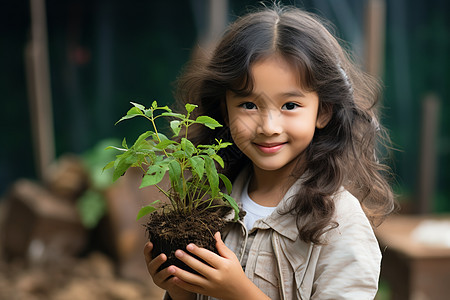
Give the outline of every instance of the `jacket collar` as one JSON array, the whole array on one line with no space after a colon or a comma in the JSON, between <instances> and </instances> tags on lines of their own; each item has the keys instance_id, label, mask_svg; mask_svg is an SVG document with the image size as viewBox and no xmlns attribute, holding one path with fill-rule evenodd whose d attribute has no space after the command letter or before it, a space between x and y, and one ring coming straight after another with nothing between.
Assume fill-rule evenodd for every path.
<instances>
[{"instance_id":1,"label":"jacket collar","mask_svg":"<svg viewBox=\"0 0 450 300\"><path fill-rule=\"evenodd\" d=\"M281 214L284 212L288 211L289 206L290 207L295 195L301 187L302 179L301 177L291 186L283 198L278 205L276 210L271 214L267 217L256 222L254 226L256 228L266 229L270 227L274 230L280 235L288 238L293 241L297 239L299 235L296 222L296 216L291 213Z\"/></svg>"}]
</instances>

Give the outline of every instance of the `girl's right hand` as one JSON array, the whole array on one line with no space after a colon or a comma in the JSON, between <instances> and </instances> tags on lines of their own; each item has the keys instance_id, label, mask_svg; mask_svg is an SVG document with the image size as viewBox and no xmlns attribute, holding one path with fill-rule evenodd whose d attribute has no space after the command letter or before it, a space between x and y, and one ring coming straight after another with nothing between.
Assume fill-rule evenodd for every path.
<instances>
[{"instance_id":1,"label":"girl's right hand","mask_svg":"<svg viewBox=\"0 0 450 300\"><path fill-rule=\"evenodd\" d=\"M153 248L153 244L150 242L146 242L144 249L144 253L147 269L152 278L154 283L159 287L167 291L173 300L189 300L196 299L196 295L177 286L173 281L173 278L168 278L172 276L175 271L175 267L171 266L158 272L158 268L167 260L166 254L161 254L152 260L151 252Z\"/></svg>"}]
</instances>

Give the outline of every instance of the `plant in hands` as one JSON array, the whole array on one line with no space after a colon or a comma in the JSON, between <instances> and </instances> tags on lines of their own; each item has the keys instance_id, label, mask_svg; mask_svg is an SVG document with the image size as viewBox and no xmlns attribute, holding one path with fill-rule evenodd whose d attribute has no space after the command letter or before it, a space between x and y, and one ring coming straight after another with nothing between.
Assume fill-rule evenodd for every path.
<instances>
[{"instance_id":1,"label":"plant in hands","mask_svg":"<svg viewBox=\"0 0 450 300\"><path fill-rule=\"evenodd\" d=\"M229 195L232 186L230 181L224 174L218 174L215 162L224 168L224 162L216 152L232 144L216 140L217 144L211 145L202 145L194 146L188 138L188 128L194 124L201 124L212 129L223 126L209 116L199 116L194 120L189 118L196 105L186 104L186 115L172 112L167 106L159 107L156 101L147 110L143 105L132 102L133 106L116 124L124 120L136 117L144 117L151 122L153 130L147 131L140 135L132 147L128 147L125 138L122 143L122 148L110 146L106 149L116 149L123 152L113 161L106 165L104 169L114 167L113 181L117 180L131 167L138 167L145 172L140 188L154 185L169 199L173 211L184 215L191 214L195 210L204 210L213 209L219 206L229 205L234 209L236 218L239 212L236 202ZM183 131L183 136L179 142L168 138L158 131L155 120L161 117L171 117L177 119L170 122L170 127L174 133L173 138L177 138ZM138 219L156 210L155 204L160 200L156 200L151 204L142 208L137 215ZM168 170L172 189L164 191L159 185ZM223 193L219 188L219 178L226 187L227 193ZM218 199L219 204L212 204Z\"/></svg>"},{"instance_id":2,"label":"plant in hands","mask_svg":"<svg viewBox=\"0 0 450 300\"><path fill-rule=\"evenodd\" d=\"M190 243L195 243L200 246L213 245L209 250L214 250L214 233L223 228L223 220L216 223L204 218L217 217L219 220L223 218L223 208L229 208L234 210L234 220L238 219L239 209L234 199L229 195L232 187L230 180L224 175L218 173L216 164L223 168L224 162L217 152L232 144L218 140L212 145L194 145L188 138L189 128L196 123L212 129L223 126L212 118L207 116L190 117L197 105L185 104L186 114L176 113L166 106L159 106L155 100L149 108L137 103L132 103L133 107L117 123L132 118L139 117L147 119L151 125L151 129L141 134L130 148L124 138L121 148L112 146L106 148L120 150L121 154L117 155L115 160L106 165L104 169L114 168L113 181L121 177L129 168L134 167L140 168L144 173L140 187L156 186L169 201L169 205L157 207L159 200L154 200L148 205L143 207L137 214L137 220L149 214L149 220L147 227L150 239L155 246L152 253L153 257L160 252L164 252L164 248L171 245L175 248L166 253L170 262L171 257L176 249L183 248ZM173 136L169 138L158 129L155 121L160 118L166 118L171 119L170 126ZM192 235L196 229L206 229L206 233L201 234L208 237L209 241L205 243L194 240ZM170 182L170 188L166 190L161 187L161 183L168 172ZM179 244L177 246L176 235L181 235ZM226 192L220 189L220 182L222 182ZM210 227L210 224L219 228Z\"/></svg>"}]
</instances>

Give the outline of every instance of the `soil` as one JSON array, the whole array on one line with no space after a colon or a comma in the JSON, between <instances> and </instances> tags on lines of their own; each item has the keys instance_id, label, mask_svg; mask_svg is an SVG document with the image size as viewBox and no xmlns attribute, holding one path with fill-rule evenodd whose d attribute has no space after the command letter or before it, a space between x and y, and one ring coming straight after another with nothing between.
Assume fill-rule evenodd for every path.
<instances>
[{"instance_id":1,"label":"soil","mask_svg":"<svg viewBox=\"0 0 450 300\"><path fill-rule=\"evenodd\" d=\"M189 243L193 243L198 246L217 253L215 246L216 242L213 235L224 228L225 224L223 219L224 211L215 212L208 211L200 213L196 212L190 215L183 215L172 212L163 214L157 213L151 215L149 221L146 226L149 239L154 245L154 249L151 256L155 257L162 253L166 254L168 260L159 269L163 269L171 265L175 265L191 272L195 272L175 257L174 253L178 249L182 249L186 251L186 247Z\"/></svg>"},{"instance_id":2,"label":"soil","mask_svg":"<svg viewBox=\"0 0 450 300\"><path fill-rule=\"evenodd\" d=\"M142 281L126 279L118 275L116 270L117 262L104 253L96 251L85 257L68 257L61 261L55 262L28 263L23 260L17 260L9 262L0 259L0 300L77 300L81 299L86 300L108 299L115 300L137 300L146 299L151 300L162 299L164 292L151 283L150 276L144 276Z\"/></svg>"}]
</instances>

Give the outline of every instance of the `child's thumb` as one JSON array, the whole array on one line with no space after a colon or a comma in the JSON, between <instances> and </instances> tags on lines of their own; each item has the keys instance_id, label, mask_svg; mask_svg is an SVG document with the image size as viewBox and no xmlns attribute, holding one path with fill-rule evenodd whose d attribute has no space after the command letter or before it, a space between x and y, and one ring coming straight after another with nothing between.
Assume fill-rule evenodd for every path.
<instances>
[{"instance_id":1,"label":"child's thumb","mask_svg":"<svg viewBox=\"0 0 450 300\"><path fill-rule=\"evenodd\" d=\"M224 244L224 242L222 241L220 232L216 232L214 236L215 240L216 240L216 244Z\"/></svg>"},{"instance_id":2,"label":"child's thumb","mask_svg":"<svg viewBox=\"0 0 450 300\"><path fill-rule=\"evenodd\" d=\"M216 242L216 248L218 251L219 255L223 256L224 257L228 257L230 253L228 252L233 252L228 248L227 248L223 241L222 241L220 232L216 232L216 234L214 235Z\"/></svg>"}]
</instances>

